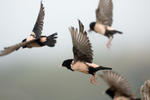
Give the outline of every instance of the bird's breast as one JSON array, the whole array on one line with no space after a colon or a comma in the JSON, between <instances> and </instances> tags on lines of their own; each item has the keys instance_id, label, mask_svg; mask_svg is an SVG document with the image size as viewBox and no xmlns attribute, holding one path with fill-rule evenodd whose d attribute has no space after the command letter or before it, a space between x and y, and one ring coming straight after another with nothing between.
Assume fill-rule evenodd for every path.
<instances>
[{"instance_id":1,"label":"bird's breast","mask_svg":"<svg viewBox=\"0 0 150 100\"><path fill-rule=\"evenodd\" d=\"M118 97L115 97L114 100L130 100L130 98L122 96Z\"/></svg>"},{"instance_id":2,"label":"bird's breast","mask_svg":"<svg viewBox=\"0 0 150 100\"><path fill-rule=\"evenodd\" d=\"M106 28L105 30L105 25L104 25L97 23L96 22L94 29L95 31L103 35L105 34Z\"/></svg>"},{"instance_id":3,"label":"bird's breast","mask_svg":"<svg viewBox=\"0 0 150 100\"><path fill-rule=\"evenodd\" d=\"M77 62L71 66L72 69L76 71L82 72L88 74L88 68L86 64L82 62Z\"/></svg>"}]
</instances>

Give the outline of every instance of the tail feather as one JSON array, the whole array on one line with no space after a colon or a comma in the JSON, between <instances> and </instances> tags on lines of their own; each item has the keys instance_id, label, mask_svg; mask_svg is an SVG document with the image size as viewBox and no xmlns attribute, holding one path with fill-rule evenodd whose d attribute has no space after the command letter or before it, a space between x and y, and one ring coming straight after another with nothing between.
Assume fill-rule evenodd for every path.
<instances>
[{"instance_id":1,"label":"tail feather","mask_svg":"<svg viewBox=\"0 0 150 100\"><path fill-rule=\"evenodd\" d=\"M96 68L90 67L88 67L89 71L89 75L90 74L94 75L94 73L100 70L112 70L112 68L100 66Z\"/></svg>"},{"instance_id":2,"label":"tail feather","mask_svg":"<svg viewBox=\"0 0 150 100\"><path fill-rule=\"evenodd\" d=\"M112 70L112 68L108 67L99 66L99 67L95 69L99 70Z\"/></svg>"},{"instance_id":3,"label":"tail feather","mask_svg":"<svg viewBox=\"0 0 150 100\"><path fill-rule=\"evenodd\" d=\"M115 33L123 34L123 32L116 30L112 31Z\"/></svg>"},{"instance_id":4,"label":"tail feather","mask_svg":"<svg viewBox=\"0 0 150 100\"><path fill-rule=\"evenodd\" d=\"M106 30L105 34L103 34L109 38L114 36L113 35L118 33L119 34L123 34L123 32L116 30Z\"/></svg>"},{"instance_id":5,"label":"tail feather","mask_svg":"<svg viewBox=\"0 0 150 100\"><path fill-rule=\"evenodd\" d=\"M55 33L47 37L47 42L46 40L45 45L49 46L50 47L54 47L56 43L57 33Z\"/></svg>"}]
</instances>

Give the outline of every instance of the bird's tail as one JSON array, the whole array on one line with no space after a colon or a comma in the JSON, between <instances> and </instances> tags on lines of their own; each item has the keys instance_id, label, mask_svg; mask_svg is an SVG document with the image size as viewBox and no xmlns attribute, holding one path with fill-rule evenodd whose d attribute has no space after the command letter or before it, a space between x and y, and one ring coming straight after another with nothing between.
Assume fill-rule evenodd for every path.
<instances>
[{"instance_id":1,"label":"bird's tail","mask_svg":"<svg viewBox=\"0 0 150 100\"><path fill-rule=\"evenodd\" d=\"M105 34L104 35L108 37L108 38L113 37L114 34L118 33L119 34L123 34L123 32L116 30L106 30Z\"/></svg>"},{"instance_id":2,"label":"bird's tail","mask_svg":"<svg viewBox=\"0 0 150 100\"><path fill-rule=\"evenodd\" d=\"M112 70L112 68L100 66L96 68L91 67L87 67L89 68L89 73L93 75L94 73L100 70Z\"/></svg>"},{"instance_id":3,"label":"bird's tail","mask_svg":"<svg viewBox=\"0 0 150 100\"><path fill-rule=\"evenodd\" d=\"M113 30L114 35L115 34L118 33L119 34L123 34L123 32L117 30Z\"/></svg>"},{"instance_id":4,"label":"bird's tail","mask_svg":"<svg viewBox=\"0 0 150 100\"><path fill-rule=\"evenodd\" d=\"M148 81L145 81L144 85L142 85L140 90L141 94L142 100L150 100L150 80L146 80Z\"/></svg>"},{"instance_id":5,"label":"bird's tail","mask_svg":"<svg viewBox=\"0 0 150 100\"><path fill-rule=\"evenodd\" d=\"M43 43L46 45L50 47L54 47L56 43L57 33L53 33L52 35L48 36L47 37L47 41Z\"/></svg>"},{"instance_id":6,"label":"bird's tail","mask_svg":"<svg viewBox=\"0 0 150 100\"><path fill-rule=\"evenodd\" d=\"M113 70L111 69L113 68L107 67L100 66L96 68L97 72L99 70Z\"/></svg>"}]
</instances>

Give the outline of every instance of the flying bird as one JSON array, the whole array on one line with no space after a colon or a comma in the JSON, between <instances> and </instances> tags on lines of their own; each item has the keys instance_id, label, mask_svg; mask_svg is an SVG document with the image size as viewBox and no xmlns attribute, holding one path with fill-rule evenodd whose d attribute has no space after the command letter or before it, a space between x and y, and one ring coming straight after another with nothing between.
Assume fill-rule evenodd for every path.
<instances>
[{"instance_id":1,"label":"flying bird","mask_svg":"<svg viewBox=\"0 0 150 100\"><path fill-rule=\"evenodd\" d=\"M99 3L98 8L96 10L96 22L91 22L89 26L90 28L89 32L92 31L96 31L94 32L99 33L107 37L108 37L109 40L108 41L106 46L108 47L106 48L110 48L112 39L113 39L114 35L114 34L119 33L117 34L122 34L122 32L114 29L110 26L112 26L113 18L112 19L113 15L113 5L112 0L100 0Z\"/></svg>"},{"instance_id":2,"label":"flying bird","mask_svg":"<svg viewBox=\"0 0 150 100\"><path fill-rule=\"evenodd\" d=\"M144 85L142 85L140 90L141 96L141 98L138 98L132 93L131 88L127 80L119 74L113 71L103 71L103 74L99 76L109 85L109 88L104 92L108 95L114 100L150 100L150 80L145 81Z\"/></svg>"},{"instance_id":3,"label":"flying bird","mask_svg":"<svg viewBox=\"0 0 150 100\"><path fill-rule=\"evenodd\" d=\"M42 2L41 1L40 10L38 16L38 17L35 24L31 34L30 35L30 36L25 39L20 43L7 47L4 48L4 50L0 51L0 56L2 56L12 53L12 52L17 50L22 47L22 48L26 48L39 47L47 46L50 47L54 47L56 42L56 40L57 36L56 38L57 33L51 34L53 35L45 36L41 36L43 28L43 22L45 14L44 9Z\"/></svg>"},{"instance_id":4,"label":"flying bird","mask_svg":"<svg viewBox=\"0 0 150 100\"><path fill-rule=\"evenodd\" d=\"M81 72L87 74L91 74L92 76L90 80L90 83L93 84L93 80L95 84L97 84L96 77L96 72L100 70L109 70L113 69L111 68L100 66L91 62L93 62L93 50L91 49L92 47L90 42L87 36L87 34L85 30L84 32L84 27L80 20L78 20L79 24L79 33L77 27L76 29L73 27L69 28L71 34L73 46L73 49L74 59L68 59L63 61L62 66L67 68L72 71L76 71Z\"/></svg>"}]
</instances>

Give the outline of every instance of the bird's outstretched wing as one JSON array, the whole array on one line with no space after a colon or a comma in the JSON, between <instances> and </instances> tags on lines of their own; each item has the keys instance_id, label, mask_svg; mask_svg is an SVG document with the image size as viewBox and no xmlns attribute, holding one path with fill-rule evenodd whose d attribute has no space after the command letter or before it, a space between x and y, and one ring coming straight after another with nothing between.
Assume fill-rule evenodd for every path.
<instances>
[{"instance_id":1,"label":"bird's outstretched wing","mask_svg":"<svg viewBox=\"0 0 150 100\"><path fill-rule=\"evenodd\" d=\"M38 17L34 26L33 30L32 30L35 34L36 38L40 37L42 33L43 27L43 25L44 21L43 23L45 13L44 10L43 4L41 0L41 3L40 10L38 16Z\"/></svg>"},{"instance_id":2,"label":"bird's outstretched wing","mask_svg":"<svg viewBox=\"0 0 150 100\"><path fill-rule=\"evenodd\" d=\"M130 86L127 80L123 77L117 73L113 71L103 71L103 74L99 76L110 86L110 88L116 89L114 90L118 92L119 92L119 93L130 97L131 95L132 97L132 94Z\"/></svg>"},{"instance_id":3,"label":"bird's outstretched wing","mask_svg":"<svg viewBox=\"0 0 150 100\"><path fill-rule=\"evenodd\" d=\"M96 20L98 23L106 25L111 26L113 21L112 16L113 18L113 5L112 0L100 0L99 3L98 8L96 10Z\"/></svg>"},{"instance_id":4,"label":"bird's outstretched wing","mask_svg":"<svg viewBox=\"0 0 150 100\"><path fill-rule=\"evenodd\" d=\"M8 47L5 47L4 50L0 51L0 56L4 56L9 54L13 52L14 51L18 50L19 48L29 44L32 43L38 39L39 38L35 39L34 39L30 41L26 42L22 42Z\"/></svg>"},{"instance_id":5,"label":"bird's outstretched wing","mask_svg":"<svg viewBox=\"0 0 150 100\"><path fill-rule=\"evenodd\" d=\"M142 100L150 100L150 80L146 80L148 81L145 81L144 85L141 86L141 96Z\"/></svg>"},{"instance_id":6,"label":"bird's outstretched wing","mask_svg":"<svg viewBox=\"0 0 150 100\"><path fill-rule=\"evenodd\" d=\"M69 29L72 37L73 49L74 59L75 63L77 61L83 61L91 63L93 59L93 50L91 49L92 47L88 37L87 38L87 34L85 30L84 32L84 27L80 20L78 20L79 24L79 33L77 28L76 30L74 27L72 27Z\"/></svg>"}]
</instances>

